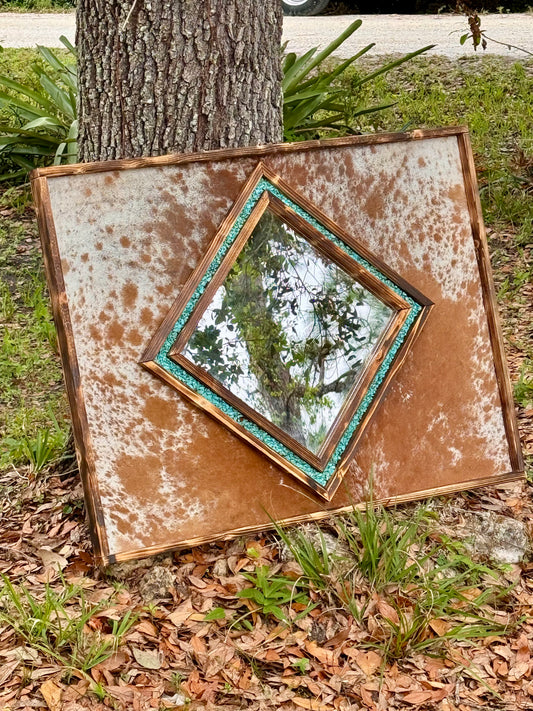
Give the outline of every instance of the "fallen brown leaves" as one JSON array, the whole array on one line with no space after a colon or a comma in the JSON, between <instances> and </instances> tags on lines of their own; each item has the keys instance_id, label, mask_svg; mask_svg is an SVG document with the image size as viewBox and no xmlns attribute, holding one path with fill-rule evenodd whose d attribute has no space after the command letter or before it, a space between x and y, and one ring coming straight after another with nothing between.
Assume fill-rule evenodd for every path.
<instances>
[{"instance_id":1,"label":"fallen brown leaves","mask_svg":"<svg viewBox=\"0 0 533 711\"><path fill-rule=\"evenodd\" d=\"M114 654L84 674L61 666L41 653L36 654L6 626L0 627L0 709L42 708L65 711L112 708L125 709L180 708L190 699L189 708L323 710L419 708L446 711L473 711L487 706L528 710L533 692L533 566L527 564L507 573L516 582L508 602L515 619L524 618L511 635L445 645L443 660L417 653L398 660L389 659L379 647L369 648L369 630L382 631L382 619L398 622L398 612L382 596L374 595L364 624L357 623L344 609L330 609L327 598L314 595L320 604L306 616L289 626L253 610L251 628L233 623L249 609L236 593L250 584L241 573L255 570L257 550L261 550L261 562L281 576L295 564L280 562L278 549L271 537L211 545L131 566L125 578L127 589L110 586L114 576L123 577L119 569L104 576L91 567L84 525L78 516L76 476L68 473L23 486L24 507L5 505L1 541L6 554L0 562L1 569L12 581L23 583L38 598L45 581L61 588L60 569L68 582L82 583L88 600L104 605L90 621L90 630L106 635L128 610L139 616ZM457 505L479 507L486 505L522 517L532 516L525 489L516 483L458 497ZM137 586L155 564L169 567L176 579L170 597L146 607ZM428 634L443 635L450 629L449 620L431 619ZM204 620L213 608L224 608L221 619Z\"/></svg>"}]
</instances>

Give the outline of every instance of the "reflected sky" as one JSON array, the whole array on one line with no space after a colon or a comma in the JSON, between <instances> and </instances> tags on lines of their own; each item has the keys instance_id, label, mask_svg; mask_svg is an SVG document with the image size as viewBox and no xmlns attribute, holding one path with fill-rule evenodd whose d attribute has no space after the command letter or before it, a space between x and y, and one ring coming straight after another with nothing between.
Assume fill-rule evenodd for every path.
<instances>
[{"instance_id":1,"label":"reflected sky","mask_svg":"<svg viewBox=\"0 0 533 711\"><path fill-rule=\"evenodd\" d=\"M244 248L182 351L183 355L217 379L232 393L314 453L318 452L350 392L394 315L393 310L316 249L268 209L263 214Z\"/></svg>"}]
</instances>

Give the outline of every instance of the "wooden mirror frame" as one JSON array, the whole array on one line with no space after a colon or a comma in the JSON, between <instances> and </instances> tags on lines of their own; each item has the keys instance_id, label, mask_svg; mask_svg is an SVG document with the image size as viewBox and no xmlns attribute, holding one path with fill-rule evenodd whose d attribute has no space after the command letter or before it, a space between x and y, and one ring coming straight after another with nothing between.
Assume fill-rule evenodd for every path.
<instances>
[{"instance_id":1,"label":"wooden mirror frame","mask_svg":"<svg viewBox=\"0 0 533 711\"><path fill-rule=\"evenodd\" d=\"M213 240L204 258L183 288L141 359L142 365L160 377L325 499L330 501L341 482L353 452L372 416L385 396L389 384L404 361L432 308L432 302L306 199L294 190L260 160ZM328 259L339 266L360 284L392 309L395 313L349 393L317 454L311 451L238 397L208 372L185 356L182 351L219 288L224 281L266 209L271 211ZM191 379L180 375L180 370L168 363L169 359L204 387L195 387ZM329 466L330 471L322 482L318 478ZM341 446L341 440L349 428L349 439ZM240 415L253 424L253 428L247 427ZM242 214L248 204L248 214L243 222ZM176 323L185 323L176 330ZM336 453L334 469L331 462ZM169 340L175 339L169 349Z\"/></svg>"}]
</instances>

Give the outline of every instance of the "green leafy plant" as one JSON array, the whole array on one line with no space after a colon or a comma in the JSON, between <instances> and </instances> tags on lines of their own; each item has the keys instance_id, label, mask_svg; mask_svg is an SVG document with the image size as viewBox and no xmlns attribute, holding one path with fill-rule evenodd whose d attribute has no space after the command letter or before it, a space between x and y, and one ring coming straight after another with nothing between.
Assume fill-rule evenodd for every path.
<instances>
[{"instance_id":1,"label":"green leafy plant","mask_svg":"<svg viewBox=\"0 0 533 711\"><path fill-rule=\"evenodd\" d=\"M465 552L463 544L442 535L436 535L431 524L435 516L427 508L420 506L407 518L374 503L371 490L370 499L362 510L355 509L345 517L337 519L341 539L345 541L353 555L357 578L355 583L339 585L339 599L360 622L369 603L369 592L379 596L381 604L379 619L382 629L381 639L369 645L380 648L387 659L400 658L413 651L436 650L448 641L460 641L500 634L506 631L506 626L491 615L491 605L508 595L508 589L498 583L498 573L487 566L472 560ZM369 584L365 602L358 609L355 595L351 594L361 581L361 576ZM431 630L436 621L445 621L446 631L439 635ZM485 590L472 593L473 587L482 582Z\"/></svg>"},{"instance_id":2,"label":"green leafy plant","mask_svg":"<svg viewBox=\"0 0 533 711\"><path fill-rule=\"evenodd\" d=\"M475 52L479 46L485 51L488 45L487 41L506 47L508 50L515 49L533 57L533 52L522 47L498 40L491 37L487 36L486 31L481 28L481 19L477 11L471 8L466 6L459 2L456 10L463 12L466 16L470 31L462 35L459 40L461 45L464 45L468 40L472 40L472 44Z\"/></svg>"},{"instance_id":3,"label":"green leafy plant","mask_svg":"<svg viewBox=\"0 0 533 711\"><path fill-rule=\"evenodd\" d=\"M514 384L514 394L517 402L525 408L533 407L533 361L528 359L522 364L518 381Z\"/></svg>"},{"instance_id":4,"label":"green leafy plant","mask_svg":"<svg viewBox=\"0 0 533 711\"><path fill-rule=\"evenodd\" d=\"M58 460L64 451L70 433L61 427L50 409L49 413L53 423L52 427L40 428L34 435L22 434L19 438L9 437L3 440L8 449L12 460L28 465L33 473L38 473L52 463Z\"/></svg>"},{"instance_id":5,"label":"green leafy plant","mask_svg":"<svg viewBox=\"0 0 533 711\"><path fill-rule=\"evenodd\" d=\"M493 616L491 605L505 598L509 591L494 581L485 586L485 590L472 593L472 585L479 581L482 571L488 570L492 577L493 571L470 560L467 556L459 555L442 564L438 564L407 588L400 588L409 595L399 594L391 598L390 613L384 612L381 616L384 639L372 646L380 647L388 659L404 657L409 653L427 650L434 652L447 643L478 639L505 634L518 623L502 624L501 619ZM431 633L432 626L440 631ZM434 627L440 624L445 627Z\"/></svg>"},{"instance_id":6,"label":"green leafy plant","mask_svg":"<svg viewBox=\"0 0 533 711\"><path fill-rule=\"evenodd\" d=\"M106 636L94 631L87 626L92 617L103 608L104 602L92 604L86 602L81 586L63 583L63 588L57 591L49 584L45 585L43 598L38 600L24 585L15 586L6 575L2 575L3 586L0 590L0 624L11 628L20 640L45 657L70 669L75 669L85 672L109 658L116 650L122 638L134 623L136 618L129 610L120 621L113 621L110 633Z\"/></svg>"},{"instance_id":7,"label":"green leafy plant","mask_svg":"<svg viewBox=\"0 0 533 711\"><path fill-rule=\"evenodd\" d=\"M333 566L339 560L340 556L332 554L328 550L323 532L317 527L315 536L311 536L307 530L298 529L286 530L271 518L275 530L302 570L304 578L311 583L316 590L324 590L330 585Z\"/></svg>"},{"instance_id":8,"label":"green leafy plant","mask_svg":"<svg viewBox=\"0 0 533 711\"><path fill-rule=\"evenodd\" d=\"M323 531L305 528L285 530L274 523L278 534L301 568L303 579L323 596L328 595L331 606L340 606L350 613L362 627L366 627L369 616L376 621L363 645L380 649L385 659L392 660L416 651L441 652L448 642L476 639L505 632L512 623L502 624L501 617L493 614L496 604L503 602L509 593L508 586L499 582L499 573L486 565L472 560L465 552L463 544L438 533L433 524L436 515L428 508L420 506L408 513L386 509L374 501L370 485L370 497L362 509L354 508L350 513L332 520L338 539L336 546L327 545Z\"/></svg>"},{"instance_id":9,"label":"green leafy plant","mask_svg":"<svg viewBox=\"0 0 533 711\"><path fill-rule=\"evenodd\" d=\"M304 675L308 672L310 665L310 661L307 657L303 657L292 663L292 666L298 670L300 674Z\"/></svg>"},{"instance_id":10,"label":"green leafy plant","mask_svg":"<svg viewBox=\"0 0 533 711\"><path fill-rule=\"evenodd\" d=\"M410 653L431 650L433 653L448 642L458 642L501 635L509 631L509 627L479 612L480 605L476 602L472 603L461 597L454 588L428 588L415 602L413 606L405 608L397 607L395 617L381 617L384 639L369 645L381 649L388 660L403 658ZM444 619L450 620L448 630L438 635L430 634L431 625ZM466 603L466 607L462 608L457 605Z\"/></svg>"},{"instance_id":11,"label":"green leafy plant","mask_svg":"<svg viewBox=\"0 0 533 711\"><path fill-rule=\"evenodd\" d=\"M0 156L9 169L1 176L0 180L13 179L24 175L35 167L45 164L74 163L77 158L77 122L76 113L77 79L75 62L76 50L63 35L60 39L72 58L72 62L64 62L48 48L39 46L38 50L43 65L35 63L32 68L41 88L36 90L27 85L15 81L6 76L0 76L0 109L10 118L0 124Z\"/></svg>"},{"instance_id":12,"label":"green leafy plant","mask_svg":"<svg viewBox=\"0 0 533 711\"><path fill-rule=\"evenodd\" d=\"M324 69L323 64L362 24L362 20L356 20L320 53L316 47L299 57L294 53L287 54L283 61L284 134L285 140L299 140L316 137L318 132L326 129L351 133L355 132L347 123L346 105L342 102L345 90L336 83L353 63L372 49L376 43L370 44L361 49L358 53L328 69ZM386 64L368 74L357 77L352 83L352 94L359 95L364 85L435 46L429 45ZM381 111L394 105L394 103L366 106L361 103L350 114L351 119L364 115Z\"/></svg>"},{"instance_id":13,"label":"green leafy plant","mask_svg":"<svg viewBox=\"0 0 533 711\"><path fill-rule=\"evenodd\" d=\"M283 622L289 621L281 606L296 603L306 605L305 610L299 613L298 617L302 617L310 611L315 606L309 602L309 598L305 592L298 589L297 583L284 576L273 575L267 566L260 566L252 573L243 573L245 578L252 583L252 587L239 591L238 598L251 600L264 616L271 615Z\"/></svg>"},{"instance_id":14,"label":"green leafy plant","mask_svg":"<svg viewBox=\"0 0 533 711\"><path fill-rule=\"evenodd\" d=\"M223 620L226 616L224 608L216 607L211 610L205 615L204 620L207 621Z\"/></svg>"},{"instance_id":15,"label":"green leafy plant","mask_svg":"<svg viewBox=\"0 0 533 711\"><path fill-rule=\"evenodd\" d=\"M429 510L419 507L409 519L399 518L394 512L390 513L383 506L376 506L371 499L362 510L355 508L346 517L338 519L337 523L342 537L347 543L354 557L355 566L365 577L373 588L379 590L391 583L409 584L423 572L424 568L436 550L436 546L432 546L423 554L419 553L427 539L429 522L433 517Z\"/></svg>"}]
</instances>

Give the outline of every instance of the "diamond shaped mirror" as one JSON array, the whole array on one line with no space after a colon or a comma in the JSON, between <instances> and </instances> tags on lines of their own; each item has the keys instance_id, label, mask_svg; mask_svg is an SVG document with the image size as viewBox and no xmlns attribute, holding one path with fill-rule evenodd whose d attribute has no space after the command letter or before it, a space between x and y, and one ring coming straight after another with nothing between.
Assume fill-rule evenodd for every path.
<instances>
[{"instance_id":1,"label":"diamond shaped mirror","mask_svg":"<svg viewBox=\"0 0 533 711\"><path fill-rule=\"evenodd\" d=\"M299 450L297 443L305 449L304 456L320 453L348 399L394 322L394 310L284 222L268 208L259 219L250 237L225 279L212 296L212 300L189 337L188 330L182 331L171 353L174 359L199 377L208 376L213 388L239 399L239 409L255 412L264 422L265 428L292 439L291 446Z\"/></svg>"},{"instance_id":2,"label":"diamond shaped mirror","mask_svg":"<svg viewBox=\"0 0 533 711\"><path fill-rule=\"evenodd\" d=\"M388 382L404 360L432 303L287 185L264 165L259 164L218 232L207 255L178 298L145 354L142 363L328 500L341 481L350 456L374 410L384 396Z\"/></svg>"}]
</instances>

